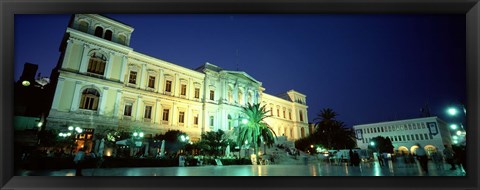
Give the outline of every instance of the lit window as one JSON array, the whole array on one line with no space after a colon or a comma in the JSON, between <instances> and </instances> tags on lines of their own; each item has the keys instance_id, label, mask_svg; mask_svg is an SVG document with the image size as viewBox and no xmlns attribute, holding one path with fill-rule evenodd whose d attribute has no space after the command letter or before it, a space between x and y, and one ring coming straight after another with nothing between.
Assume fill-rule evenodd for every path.
<instances>
[{"instance_id":1,"label":"lit window","mask_svg":"<svg viewBox=\"0 0 480 190\"><path fill-rule=\"evenodd\" d=\"M149 80L148 85L149 88L156 88L154 87L155 85L155 77L153 76L149 76Z\"/></svg>"},{"instance_id":2,"label":"lit window","mask_svg":"<svg viewBox=\"0 0 480 190\"><path fill-rule=\"evenodd\" d=\"M199 97L200 89L199 88L195 88L195 98L198 99Z\"/></svg>"},{"instance_id":3,"label":"lit window","mask_svg":"<svg viewBox=\"0 0 480 190\"><path fill-rule=\"evenodd\" d=\"M171 89L172 81L168 80L166 82L165 91L167 92L171 92Z\"/></svg>"},{"instance_id":4,"label":"lit window","mask_svg":"<svg viewBox=\"0 0 480 190\"><path fill-rule=\"evenodd\" d=\"M210 100L212 100L213 102L214 98L214 90L210 90Z\"/></svg>"},{"instance_id":5,"label":"lit window","mask_svg":"<svg viewBox=\"0 0 480 190\"><path fill-rule=\"evenodd\" d=\"M88 65L87 72L96 74L103 75L104 73L106 62L106 58L104 55L100 54L93 53L90 58L89 61Z\"/></svg>"},{"instance_id":6,"label":"lit window","mask_svg":"<svg viewBox=\"0 0 480 190\"><path fill-rule=\"evenodd\" d=\"M144 118L149 119L151 119L151 114L152 106L145 106L145 111Z\"/></svg>"},{"instance_id":7,"label":"lit window","mask_svg":"<svg viewBox=\"0 0 480 190\"><path fill-rule=\"evenodd\" d=\"M129 83L132 84L136 84L137 72L135 71L130 71L129 79Z\"/></svg>"},{"instance_id":8,"label":"lit window","mask_svg":"<svg viewBox=\"0 0 480 190\"><path fill-rule=\"evenodd\" d=\"M163 121L168 121L169 113L169 109L164 109L163 112Z\"/></svg>"},{"instance_id":9,"label":"lit window","mask_svg":"<svg viewBox=\"0 0 480 190\"><path fill-rule=\"evenodd\" d=\"M80 108L82 109L93 110L97 110L99 98L100 96L99 92L97 90L90 88L88 88L83 91L80 104Z\"/></svg>"},{"instance_id":10,"label":"lit window","mask_svg":"<svg viewBox=\"0 0 480 190\"><path fill-rule=\"evenodd\" d=\"M193 120L194 124L194 125L198 125L198 115L195 115Z\"/></svg>"},{"instance_id":11,"label":"lit window","mask_svg":"<svg viewBox=\"0 0 480 190\"><path fill-rule=\"evenodd\" d=\"M187 85L183 84L181 86L181 95L185 96L186 94Z\"/></svg>"},{"instance_id":12,"label":"lit window","mask_svg":"<svg viewBox=\"0 0 480 190\"><path fill-rule=\"evenodd\" d=\"M186 113L182 112L179 112L179 123L184 123L184 114Z\"/></svg>"},{"instance_id":13,"label":"lit window","mask_svg":"<svg viewBox=\"0 0 480 190\"><path fill-rule=\"evenodd\" d=\"M132 103L127 103L125 104L124 115L127 116L131 116L132 112Z\"/></svg>"}]
</instances>

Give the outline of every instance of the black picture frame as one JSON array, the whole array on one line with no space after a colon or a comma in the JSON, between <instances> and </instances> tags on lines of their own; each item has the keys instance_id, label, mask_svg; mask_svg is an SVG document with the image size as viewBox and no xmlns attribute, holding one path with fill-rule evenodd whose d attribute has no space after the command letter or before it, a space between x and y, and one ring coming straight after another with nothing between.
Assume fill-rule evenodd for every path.
<instances>
[{"instance_id":1,"label":"black picture frame","mask_svg":"<svg viewBox=\"0 0 480 190\"><path fill-rule=\"evenodd\" d=\"M126 0L115 1L109 0L99 1L69 0L23 0L7 1L1 0L0 5L1 18L0 69L0 123L1 138L0 147L1 160L0 183L3 189L181 189L298 189L453 189L479 189L478 164L479 154L478 127L468 127L467 150L468 175L464 177L336 177L329 176L321 177L51 177L43 176L27 177L13 176L13 126L13 74L14 44L13 40L14 32L14 14L47 14L96 13L343 13L347 14L358 13L392 13L465 14L467 26L467 50L466 54L467 66L467 102L469 115L478 116L479 100L479 80L480 22L480 6L477 0L256 0L164 0L142 1ZM468 117L467 126L479 126L478 117Z\"/></svg>"}]
</instances>

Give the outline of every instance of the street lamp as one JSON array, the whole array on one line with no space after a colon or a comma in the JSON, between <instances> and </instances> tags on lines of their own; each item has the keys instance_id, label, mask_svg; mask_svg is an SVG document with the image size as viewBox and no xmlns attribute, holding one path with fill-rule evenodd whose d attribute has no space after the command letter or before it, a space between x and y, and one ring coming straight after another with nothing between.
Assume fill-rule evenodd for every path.
<instances>
[{"instance_id":1,"label":"street lamp","mask_svg":"<svg viewBox=\"0 0 480 190\"><path fill-rule=\"evenodd\" d=\"M452 130L456 130L458 127L459 126L455 124L451 124L450 127Z\"/></svg>"},{"instance_id":2,"label":"street lamp","mask_svg":"<svg viewBox=\"0 0 480 190\"><path fill-rule=\"evenodd\" d=\"M452 116L454 116L458 114L458 110L456 108L452 107L451 107L447 109L447 113Z\"/></svg>"},{"instance_id":3,"label":"street lamp","mask_svg":"<svg viewBox=\"0 0 480 190\"><path fill-rule=\"evenodd\" d=\"M372 147L375 146L375 142L371 141L373 142L370 142L370 144Z\"/></svg>"}]
</instances>

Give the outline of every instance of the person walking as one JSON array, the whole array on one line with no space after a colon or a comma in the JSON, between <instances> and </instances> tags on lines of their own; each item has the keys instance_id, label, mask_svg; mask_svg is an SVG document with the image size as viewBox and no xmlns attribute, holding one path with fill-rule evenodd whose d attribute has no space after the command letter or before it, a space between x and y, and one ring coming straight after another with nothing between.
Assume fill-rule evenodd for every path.
<instances>
[{"instance_id":1,"label":"person walking","mask_svg":"<svg viewBox=\"0 0 480 190\"><path fill-rule=\"evenodd\" d=\"M428 173L428 158L425 150L418 142L417 144L415 144L419 147L415 150L415 153L422 169L425 173Z\"/></svg>"},{"instance_id":2,"label":"person walking","mask_svg":"<svg viewBox=\"0 0 480 190\"><path fill-rule=\"evenodd\" d=\"M456 168L454 160L454 154L453 150L449 147L450 146L444 145L445 149L443 151L444 157L446 162L451 165L450 171L451 170L456 170Z\"/></svg>"},{"instance_id":3,"label":"person walking","mask_svg":"<svg viewBox=\"0 0 480 190\"><path fill-rule=\"evenodd\" d=\"M75 156L73 161L75 165L76 173L75 175L78 176L83 176L82 172L82 168L85 157L85 155L84 148L81 148L77 153Z\"/></svg>"}]
</instances>

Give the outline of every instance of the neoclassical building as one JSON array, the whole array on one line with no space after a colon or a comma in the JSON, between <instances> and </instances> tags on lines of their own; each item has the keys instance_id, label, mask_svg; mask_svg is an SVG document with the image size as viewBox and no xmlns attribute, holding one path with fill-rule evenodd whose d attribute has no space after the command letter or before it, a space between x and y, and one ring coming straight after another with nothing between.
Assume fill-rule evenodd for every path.
<instances>
[{"instance_id":1,"label":"neoclassical building","mask_svg":"<svg viewBox=\"0 0 480 190\"><path fill-rule=\"evenodd\" d=\"M69 126L85 128L94 136L94 130L103 127L111 127L121 130L142 130L147 137L157 134L161 134L169 130L180 130L186 132L194 141L199 139L203 132L221 129L227 131L237 127L242 108L249 103L262 103L272 115L266 120L278 135L284 135L291 140L308 135L308 125L306 96L293 90L277 96L266 94L261 82L244 72L226 70L209 62L195 69L190 69L149 56L135 51L129 46L134 28L103 16L94 14L77 14L72 16L60 49L61 55L57 66L54 70L56 88L52 105L48 118L47 128L65 129Z\"/></svg>"},{"instance_id":2,"label":"neoclassical building","mask_svg":"<svg viewBox=\"0 0 480 190\"><path fill-rule=\"evenodd\" d=\"M394 147L396 152L410 153L414 153L415 149L419 147L415 144L418 143L429 153L436 151L444 151L444 145L452 146L452 138L446 122L437 117L425 117L423 118L418 118L402 120L357 125L353 126L357 137L357 144L359 148L366 149L372 139L378 136L386 137L390 138Z\"/></svg>"}]
</instances>

